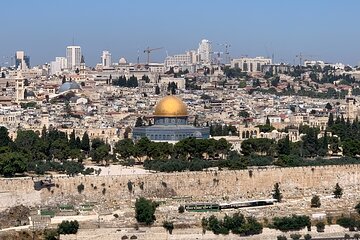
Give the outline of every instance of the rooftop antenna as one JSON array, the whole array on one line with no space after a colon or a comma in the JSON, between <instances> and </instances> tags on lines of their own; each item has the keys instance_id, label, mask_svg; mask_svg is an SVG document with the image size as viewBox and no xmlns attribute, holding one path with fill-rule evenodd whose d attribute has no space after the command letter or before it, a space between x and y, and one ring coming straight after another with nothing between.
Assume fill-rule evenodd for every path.
<instances>
[{"instance_id":1,"label":"rooftop antenna","mask_svg":"<svg viewBox=\"0 0 360 240\"><path fill-rule=\"evenodd\" d=\"M74 46L74 35L72 38L72 46Z\"/></svg>"},{"instance_id":2,"label":"rooftop antenna","mask_svg":"<svg viewBox=\"0 0 360 240\"><path fill-rule=\"evenodd\" d=\"M140 56L139 54L139 50L136 52L138 53L137 58L137 64L139 64L139 60Z\"/></svg>"}]
</instances>

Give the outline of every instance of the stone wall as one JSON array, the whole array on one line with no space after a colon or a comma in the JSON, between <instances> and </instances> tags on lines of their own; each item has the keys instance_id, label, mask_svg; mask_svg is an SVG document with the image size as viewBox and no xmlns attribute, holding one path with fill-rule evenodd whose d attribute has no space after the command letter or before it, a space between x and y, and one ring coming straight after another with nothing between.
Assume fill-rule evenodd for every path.
<instances>
[{"instance_id":1,"label":"stone wall","mask_svg":"<svg viewBox=\"0 0 360 240\"><path fill-rule=\"evenodd\" d=\"M358 193L360 185L360 165L344 165L342 166L307 167L259 169L232 171L207 171L201 172L163 173L140 175L94 176L62 177L54 177L55 187L38 191L34 191L32 178L10 179L0 179L0 208L3 208L20 204L31 205L66 203L80 203L86 200L95 201L99 203L114 205L142 196L150 198L162 198L192 196L192 201L224 201L257 199L270 198L273 187L276 182L280 183L281 190L285 199L292 199L308 197L315 193L321 195L331 194L336 183L340 184L344 191L350 190ZM84 184L84 191L79 195L77 185Z\"/></svg>"}]
</instances>

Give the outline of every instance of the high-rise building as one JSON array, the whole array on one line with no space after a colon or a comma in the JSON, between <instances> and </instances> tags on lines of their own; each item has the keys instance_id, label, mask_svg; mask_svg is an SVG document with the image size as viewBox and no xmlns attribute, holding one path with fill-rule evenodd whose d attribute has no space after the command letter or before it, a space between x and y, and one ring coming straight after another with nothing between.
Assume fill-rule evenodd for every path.
<instances>
[{"instance_id":1,"label":"high-rise building","mask_svg":"<svg viewBox=\"0 0 360 240\"><path fill-rule=\"evenodd\" d=\"M199 43L198 53L200 57L200 62L204 64L211 64L211 57L212 49L211 42L208 40L204 39Z\"/></svg>"},{"instance_id":2,"label":"high-rise building","mask_svg":"<svg viewBox=\"0 0 360 240\"><path fill-rule=\"evenodd\" d=\"M67 68L73 70L80 67L81 57L81 47L79 46L68 46L66 50Z\"/></svg>"},{"instance_id":3,"label":"high-rise building","mask_svg":"<svg viewBox=\"0 0 360 240\"><path fill-rule=\"evenodd\" d=\"M17 51L15 55L15 67L22 70L30 68L30 57L25 55L25 52L23 51Z\"/></svg>"},{"instance_id":4,"label":"high-rise building","mask_svg":"<svg viewBox=\"0 0 360 240\"><path fill-rule=\"evenodd\" d=\"M112 62L111 61L111 53L108 51L103 51L102 54L101 59L102 57L102 65L104 68L108 68L111 67Z\"/></svg>"},{"instance_id":5,"label":"high-rise building","mask_svg":"<svg viewBox=\"0 0 360 240\"><path fill-rule=\"evenodd\" d=\"M51 75L58 74L62 71L67 68L67 59L64 57L56 57L55 60L50 62L50 73Z\"/></svg>"}]
</instances>

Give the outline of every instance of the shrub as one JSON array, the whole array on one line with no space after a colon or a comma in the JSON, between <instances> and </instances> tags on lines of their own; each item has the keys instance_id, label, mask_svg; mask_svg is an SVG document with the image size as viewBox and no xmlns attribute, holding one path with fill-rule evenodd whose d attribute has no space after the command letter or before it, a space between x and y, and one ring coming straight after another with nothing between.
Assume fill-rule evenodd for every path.
<instances>
[{"instance_id":1,"label":"shrub","mask_svg":"<svg viewBox=\"0 0 360 240\"><path fill-rule=\"evenodd\" d=\"M282 235L278 236L277 235L277 240L287 240L287 237Z\"/></svg>"},{"instance_id":2,"label":"shrub","mask_svg":"<svg viewBox=\"0 0 360 240\"><path fill-rule=\"evenodd\" d=\"M180 213L184 213L185 209L185 208L182 204L180 207L179 205L178 212Z\"/></svg>"},{"instance_id":3,"label":"shrub","mask_svg":"<svg viewBox=\"0 0 360 240\"><path fill-rule=\"evenodd\" d=\"M317 223L316 224L317 232L324 232L325 228L325 223L323 222L319 222Z\"/></svg>"},{"instance_id":4,"label":"shrub","mask_svg":"<svg viewBox=\"0 0 360 240\"><path fill-rule=\"evenodd\" d=\"M348 228L352 226L355 226L355 220L351 218L347 217L342 217L338 219L337 219L336 223L341 226L345 228Z\"/></svg>"},{"instance_id":5,"label":"shrub","mask_svg":"<svg viewBox=\"0 0 360 240\"><path fill-rule=\"evenodd\" d=\"M311 207L314 208L318 208L322 205L321 204L319 196L316 195L312 197L311 202Z\"/></svg>"},{"instance_id":6,"label":"shrub","mask_svg":"<svg viewBox=\"0 0 360 240\"><path fill-rule=\"evenodd\" d=\"M119 215L117 214L112 215L116 218L119 218Z\"/></svg>"},{"instance_id":7,"label":"shrub","mask_svg":"<svg viewBox=\"0 0 360 240\"><path fill-rule=\"evenodd\" d=\"M290 237L294 240L299 240L301 237L301 235L297 233L293 233L295 234L291 234Z\"/></svg>"},{"instance_id":8,"label":"shrub","mask_svg":"<svg viewBox=\"0 0 360 240\"><path fill-rule=\"evenodd\" d=\"M333 192L334 194L334 198L341 198L343 194L343 190L337 182L335 188Z\"/></svg>"},{"instance_id":9,"label":"shrub","mask_svg":"<svg viewBox=\"0 0 360 240\"><path fill-rule=\"evenodd\" d=\"M349 234L345 234L344 237L344 239L350 239L350 235Z\"/></svg>"},{"instance_id":10,"label":"shrub","mask_svg":"<svg viewBox=\"0 0 360 240\"><path fill-rule=\"evenodd\" d=\"M82 183L78 185L77 188L77 189L80 195L84 190L84 186Z\"/></svg>"},{"instance_id":11,"label":"shrub","mask_svg":"<svg viewBox=\"0 0 360 240\"><path fill-rule=\"evenodd\" d=\"M274 185L274 189L273 192L272 197L278 201L279 202L281 202L282 198L282 195L280 190L279 183L277 183Z\"/></svg>"},{"instance_id":12,"label":"shrub","mask_svg":"<svg viewBox=\"0 0 360 240\"><path fill-rule=\"evenodd\" d=\"M133 183L130 181L129 180L127 184L129 192L131 193L133 189Z\"/></svg>"},{"instance_id":13,"label":"shrub","mask_svg":"<svg viewBox=\"0 0 360 240\"><path fill-rule=\"evenodd\" d=\"M58 240L58 234L57 230L51 229L46 229L44 233L45 236L44 237L45 240Z\"/></svg>"},{"instance_id":14,"label":"shrub","mask_svg":"<svg viewBox=\"0 0 360 240\"><path fill-rule=\"evenodd\" d=\"M359 215L360 213L360 202L355 206L355 209Z\"/></svg>"},{"instance_id":15,"label":"shrub","mask_svg":"<svg viewBox=\"0 0 360 240\"><path fill-rule=\"evenodd\" d=\"M171 235L174 228L174 226L172 222L165 221L163 222L163 226Z\"/></svg>"},{"instance_id":16,"label":"shrub","mask_svg":"<svg viewBox=\"0 0 360 240\"><path fill-rule=\"evenodd\" d=\"M307 235L304 235L304 239L307 240L311 240L312 238L313 237L309 234L305 234Z\"/></svg>"},{"instance_id":17,"label":"shrub","mask_svg":"<svg viewBox=\"0 0 360 240\"><path fill-rule=\"evenodd\" d=\"M353 237L357 240L360 239L360 234L356 233L356 235L355 233Z\"/></svg>"}]
</instances>

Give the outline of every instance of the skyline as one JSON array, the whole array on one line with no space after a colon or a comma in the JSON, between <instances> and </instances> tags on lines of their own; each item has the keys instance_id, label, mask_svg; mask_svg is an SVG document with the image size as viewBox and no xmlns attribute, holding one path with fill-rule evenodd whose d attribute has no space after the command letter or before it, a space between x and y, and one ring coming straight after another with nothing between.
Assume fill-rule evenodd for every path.
<instances>
[{"instance_id":1,"label":"skyline","mask_svg":"<svg viewBox=\"0 0 360 240\"><path fill-rule=\"evenodd\" d=\"M272 2L263 0L244 2L230 0L223 2L202 0L194 2L187 0L169 6L168 1L161 0L154 2L143 1L119 2L113 0L102 2L80 0L74 3L68 0L57 2L49 2L42 0L31 2L20 0L15 3L11 2L3 2L1 19L3 23L2 28L2 46L0 50L1 66L5 60L3 56L13 56L16 50L24 50L31 58L32 66L52 61L58 56L65 56L66 46L72 45L73 38L75 45L80 45L87 64L93 66L101 61L100 57L103 50L110 50L114 63L124 56L129 62L135 62L139 51L141 63L146 61L146 55L142 51L148 47L163 47L163 49L152 54L152 60L162 62L166 56L166 51L170 55L178 54L198 47L199 42L204 38L213 42L213 51L225 51L218 43L231 43L230 56L236 58L245 55L270 57L274 54L276 62L285 62L293 64L296 54L311 55L310 59L323 60L329 62L341 62L355 66L360 62L360 33L356 29L359 19L356 12L360 5L356 0L349 0L342 2L320 0L315 2L307 0L293 2L281 1Z\"/></svg>"}]
</instances>

